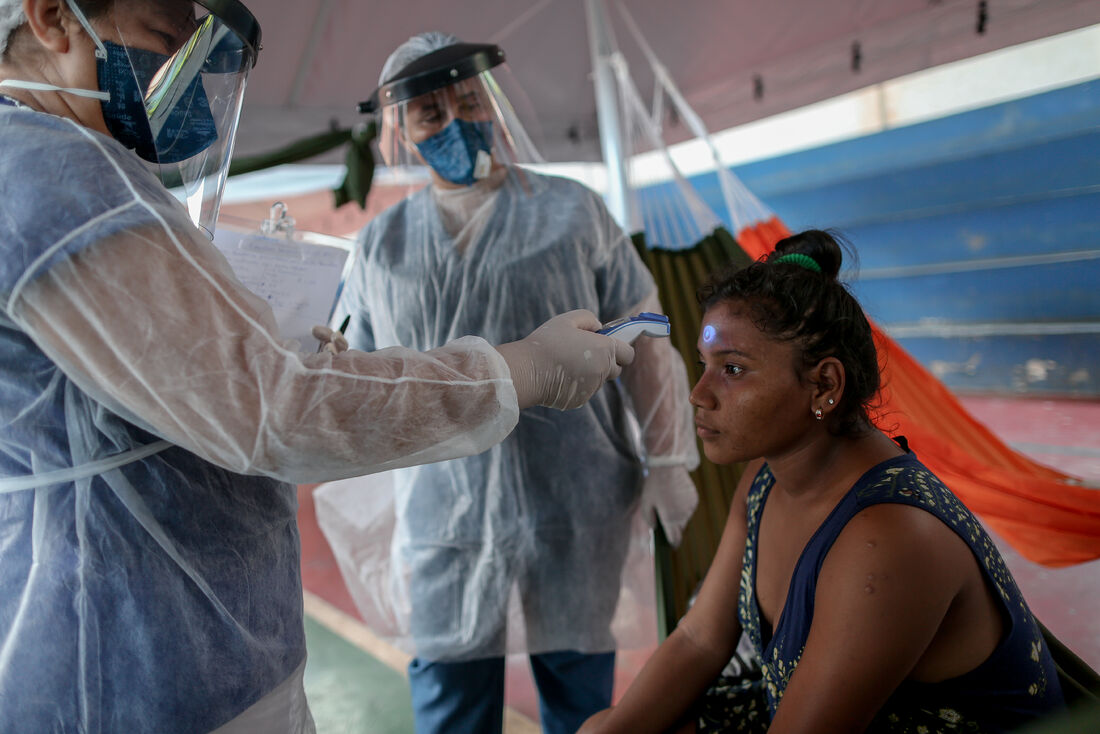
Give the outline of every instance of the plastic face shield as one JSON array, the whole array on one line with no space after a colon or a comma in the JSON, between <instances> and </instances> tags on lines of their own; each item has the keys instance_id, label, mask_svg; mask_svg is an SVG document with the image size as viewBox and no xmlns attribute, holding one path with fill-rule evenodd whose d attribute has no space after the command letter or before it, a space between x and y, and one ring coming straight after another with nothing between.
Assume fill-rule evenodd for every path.
<instances>
[{"instance_id":1,"label":"plastic face shield","mask_svg":"<svg viewBox=\"0 0 1100 734\"><path fill-rule=\"evenodd\" d=\"M98 51L101 87L111 75L112 100L104 102L104 115L115 137L147 160L162 182L184 200L194 223L212 235L231 159L248 72L255 63L260 41L260 29L253 15L237 0L138 0L132 4L141 10L131 14L116 6L115 16L117 45L104 43ZM128 87L135 92L131 98L117 92Z\"/></svg>"},{"instance_id":2,"label":"plastic face shield","mask_svg":"<svg viewBox=\"0 0 1100 734\"><path fill-rule=\"evenodd\" d=\"M541 159L523 127L499 81L511 77L504 65L504 52L490 44L456 44L427 55L400 70L360 105L360 111L377 113L380 117L378 147L385 165L397 169L428 166L442 179L456 185L469 185L487 177L491 169L504 165L539 163Z\"/></svg>"}]
</instances>

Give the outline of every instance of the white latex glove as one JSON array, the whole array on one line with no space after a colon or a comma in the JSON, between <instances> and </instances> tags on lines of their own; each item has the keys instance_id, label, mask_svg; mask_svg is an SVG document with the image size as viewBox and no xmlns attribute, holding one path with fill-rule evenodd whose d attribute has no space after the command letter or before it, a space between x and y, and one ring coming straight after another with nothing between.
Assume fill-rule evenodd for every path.
<instances>
[{"instance_id":1,"label":"white latex glove","mask_svg":"<svg viewBox=\"0 0 1100 734\"><path fill-rule=\"evenodd\" d=\"M538 405L565 410L581 407L607 380L618 378L623 366L633 362L634 351L631 346L615 338L595 333L602 325L594 314L585 310L576 310L553 317L522 340L501 345L496 348L509 367L520 409Z\"/></svg>"},{"instance_id":2,"label":"white latex glove","mask_svg":"<svg viewBox=\"0 0 1100 734\"><path fill-rule=\"evenodd\" d=\"M334 354L338 354L348 349L348 342L342 333L338 331L322 325L314 325L311 330L312 336L320 342L321 346L317 351L328 351Z\"/></svg>"},{"instance_id":3,"label":"white latex glove","mask_svg":"<svg viewBox=\"0 0 1100 734\"><path fill-rule=\"evenodd\" d=\"M653 527L659 519L669 542L672 547L678 547L682 538L682 532L698 505L698 496L696 488L687 469L680 464L649 467L643 486L640 510L644 519Z\"/></svg>"}]
</instances>

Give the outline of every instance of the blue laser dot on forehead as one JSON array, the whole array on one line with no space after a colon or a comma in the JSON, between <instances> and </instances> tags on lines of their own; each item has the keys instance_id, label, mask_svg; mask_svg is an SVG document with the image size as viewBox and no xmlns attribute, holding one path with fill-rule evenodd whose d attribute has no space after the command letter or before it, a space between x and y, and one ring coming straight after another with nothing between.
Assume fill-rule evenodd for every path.
<instances>
[{"instance_id":1,"label":"blue laser dot on forehead","mask_svg":"<svg viewBox=\"0 0 1100 734\"><path fill-rule=\"evenodd\" d=\"M717 335L715 327L712 325L706 325L702 331L702 336L704 343L710 343L714 341Z\"/></svg>"}]
</instances>

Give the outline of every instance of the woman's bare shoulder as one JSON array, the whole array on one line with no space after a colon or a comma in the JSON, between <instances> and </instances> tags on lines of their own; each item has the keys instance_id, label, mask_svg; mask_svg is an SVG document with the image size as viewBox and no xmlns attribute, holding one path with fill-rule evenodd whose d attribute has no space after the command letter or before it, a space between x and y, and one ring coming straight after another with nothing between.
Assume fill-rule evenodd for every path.
<instances>
[{"instance_id":1,"label":"woman's bare shoulder","mask_svg":"<svg viewBox=\"0 0 1100 734\"><path fill-rule=\"evenodd\" d=\"M918 587L931 597L949 597L957 592L972 564L972 554L966 542L936 516L918 507L894 503L879 503L862 509L852 517L838 535L823 564L821 574L821 583L854 584L854 589L867 593L868 584L861 584L861 580L879 579Z\"/></svg>"}]
</instances>

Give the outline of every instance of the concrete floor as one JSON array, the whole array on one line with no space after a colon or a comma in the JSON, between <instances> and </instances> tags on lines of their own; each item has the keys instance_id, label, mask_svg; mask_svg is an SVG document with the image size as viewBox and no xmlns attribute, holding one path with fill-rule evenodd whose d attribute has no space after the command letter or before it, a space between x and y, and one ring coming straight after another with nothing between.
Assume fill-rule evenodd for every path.
<instances>
[{"instance_id":1,"label":"concrete floor","mask_svg":"<svg viewBox=\"0 0 1100 734\"><path fill-rule=\"evenodd\" d=\"M326 626L314 616L317 612L314 608L306 621L306 632L309 654L305 674L305 687L318 732L325 734L404 734L413 730L413 724L409 693L405 677L354 643L354 634L345 629L346 636Z\"/></svg>"}]
</instances>

